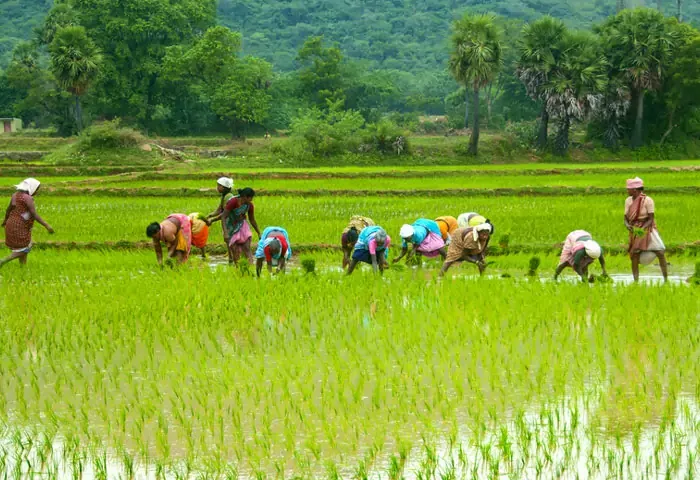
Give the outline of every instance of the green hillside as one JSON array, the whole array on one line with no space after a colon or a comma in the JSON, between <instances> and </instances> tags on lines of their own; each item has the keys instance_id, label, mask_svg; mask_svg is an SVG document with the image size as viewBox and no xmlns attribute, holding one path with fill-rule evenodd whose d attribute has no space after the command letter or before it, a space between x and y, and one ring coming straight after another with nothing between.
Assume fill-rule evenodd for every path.
<instances>
[{"instance_id":1,"label":"green hillside","mask_svg":"<svg viewBox=\"0 0 700 480\"><path fill-rule=\"evenodd\" d=\"M219 22L244 34L244 52L264 58L273 63L276 69L284 71L293 69L297 50L307 37L322 34L329 40L339 43L347 57L370 60L372 66L409 71L416 71L444 67L447 54L447 40L450 22L465 10L492 11L504 17L528 21L546 13L564 19L570 27L588 27L615 12L617 0L472 0L464 2L446 0L219 0ZM41 21L53 2L49 0L0 0L0 65L6 63L12 48L19 40L31 37L33 30ZM682 10L686 20L697 22L700 18L700 2L683 0ZM664 14L671 15L676 13L676 0L647 0L647 4L655 7L660 1ZM631 6L641 4L644 0L627 0Z\"/></svg>"}]
</instances>

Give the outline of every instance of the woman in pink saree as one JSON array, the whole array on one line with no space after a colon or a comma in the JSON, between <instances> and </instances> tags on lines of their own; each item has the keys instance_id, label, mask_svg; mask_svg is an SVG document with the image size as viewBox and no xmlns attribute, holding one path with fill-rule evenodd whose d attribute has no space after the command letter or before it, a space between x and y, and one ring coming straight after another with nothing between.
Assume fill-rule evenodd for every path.
<instances>
[{"instance_id":1,"label":"woman in pink saree","mask_svg":"<svg viewBox=\"0 0 700 480\"><path fill-rule=\"evenodd\" d=\"M166 244L168 251L168 257L176 259L180 264L185 263L188 259L191 251L192 241L192 235L191 222L189 216L182 214L171 214L162 223L154 222L147 227L147 236L153 240L154 247L159 265L163 265L163 255L161 241Z\"/></svg>"}]
</instances>

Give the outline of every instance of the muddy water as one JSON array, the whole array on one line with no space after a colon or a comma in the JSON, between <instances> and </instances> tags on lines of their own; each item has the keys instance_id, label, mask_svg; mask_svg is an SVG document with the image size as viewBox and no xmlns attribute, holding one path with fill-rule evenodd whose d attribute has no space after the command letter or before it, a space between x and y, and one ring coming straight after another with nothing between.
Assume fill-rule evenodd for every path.
<instances>
[{"instance_id":1,"label":"muddy water","mask_svg":"<svg viewBox=\"0 0 700 480\"><path fill-rule=\"evenodd\" d=\"M685 284L694 273L693 266L688 264L679 266L673 265L669 266L668 284ZM663 284L664 280L659 266L657 264L641 268L639 282L650 285ZM633 275L628 271L620 271L616 272L608 272L613 284L626 285L634 283ZM503 277L504 274L509 274L508 270L489 269L483 278L508 280L517 279L531 279L521 274L517 274L510 277ZM210 268L228 267L228 258L224 256L212 256L206 261ZM454 278L475 279L480 277L471 270L449 272L448 278ZM338 265L321 265L317 267L317 273L328 273L333 274L342 273L343 269ZM565 272L558 281L576 283L580 281L578 276ZM537 277L542 282L553 282L552 273L542 271L542 274ZM288 262L288 271L298 270L301 268L295 258ZM422 267L424 271L431 273L437 273L437 268L433 269ZM412 267L415 271L419 267Z\"/></svg>"},{"instance_id":2,"label":"muddy water","mask_svg":"<svg viewBox=\"0 0 700 480\"><path fill-rule=\"evenodd\" d=\"M673 428L661 427L662 418L650 418L634 432L615 433L615 424L600 422L599 404L594 400L601 392L589 392L585 399L573 397L560 399L547 404L527 407L483 429L464 425L455 432L438 432L424 444L419 432L404 432L408 437L415 437L400 477L406 480L449 478L552 478L563 479L596 478L648 479L663 478L693 478L699 465L697 453L700 446L697 427L700 420L700 409L692 395L679 395L673 410L674 414L666 420ZM219 478L237 478L245 480L258 478L242 466L235 476L223 474L215 477L200 471L187 471L184 464L175 461L168 467L157 467L151 463L136 460L129 475L125 469L122 457L109 453L94 457L86 449L77 457L60 438L54 439L49 451L46 444L30 443L27 436L13 432L13 439L0 437L0 454L4 453L3 478L47 478L59 480L78 478L85 480L132 478L136 480ZM367 472L367 478L386 480L393 478L390 450L386 455L380 455ZM346 457L337 467L341 478L355 478L360 459ZM321 469L314 478L327 478L327 474ZM22 437L23 448L17 447L17 439ZM75 458L83 458L78 468ZM300 472L284 472L289 477ZM269 478L276 478L271 471Z\"/></svg>"}]
</instances>

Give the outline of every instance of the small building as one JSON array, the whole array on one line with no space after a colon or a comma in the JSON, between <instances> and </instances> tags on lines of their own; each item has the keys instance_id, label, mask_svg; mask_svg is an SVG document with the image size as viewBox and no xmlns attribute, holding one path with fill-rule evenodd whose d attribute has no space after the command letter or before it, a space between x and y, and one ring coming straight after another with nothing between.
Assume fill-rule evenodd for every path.
<instances>
[{"instance_id":1,"label":"small building","mask_svg":"<svg viewBox=\"0 0 700 480\"><path fill-rule=\"evenodd\" d=\"M22 129L22 120L18 118L0 118L0 134L4 134L17 132Z\"/></svg>"}]
</instances>

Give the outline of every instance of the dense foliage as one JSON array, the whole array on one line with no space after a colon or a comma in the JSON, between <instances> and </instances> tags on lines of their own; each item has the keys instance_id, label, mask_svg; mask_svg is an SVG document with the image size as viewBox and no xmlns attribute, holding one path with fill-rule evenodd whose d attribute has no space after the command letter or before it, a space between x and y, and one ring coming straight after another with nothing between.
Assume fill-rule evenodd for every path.
<instances>
[{"instance_id":1,"label":"dense foliage","mask_svg":"<svg viewBox=\"0 0 700 480\"><path fill-rule=\"evenodd\" d=\"M696 79L700 66L698 30L654 9L613 10L629 5L580 2L524 2L519 7L496 1L471 6L418 4L344 4L219 2L218 9L215 0L62 0L55 3L31 37L5 53L6 67L0 73L0 116L20 116L26 125L54 128L62 135L77 133L85 122L116 119L150 133L175 135L226 132L234 136L291 129L303 149L314 131L333 132L333 123L321 126L325 118L361 118L363 125L394 132L378 143L358 128L353 138L342 136L342 142L315 141L312 151L325 156L338 149L369 149L392 153L401 129L437 134L470 127L472 140L464 153L477 154L479 127L514 132L522 139L530 137L537 148L565 155L570 145L585 139L609 146L677 143L698 136L700 93ZM699 7L680 1L684 17L692 19ZM656 2L666 14L676 14L677 2ZM540 14L543 10L565 18L565 22ZM586 25L583 18L599 19L598 24ZM309 121L317 126L298 134ZM38 12L47 5L28 4ZM0 9L9 9L13 2L3 2ZM407 7L416 13L400 15ZM478 13L489 8L496 13Z\"/></svg>"}]
</instances>

